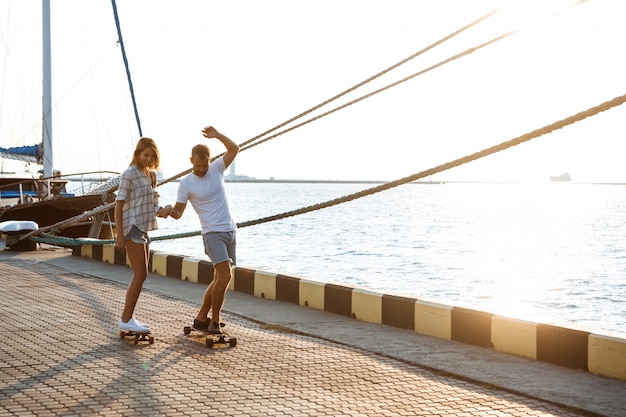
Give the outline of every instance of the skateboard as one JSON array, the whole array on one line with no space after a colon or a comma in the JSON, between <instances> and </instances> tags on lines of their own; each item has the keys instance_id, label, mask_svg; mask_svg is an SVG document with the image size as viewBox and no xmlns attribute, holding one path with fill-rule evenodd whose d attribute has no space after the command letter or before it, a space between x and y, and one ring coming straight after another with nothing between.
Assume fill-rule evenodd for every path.
<instances>
[{"instance_id":1,"label":"skateboard","mask_svg":"<svg viewBox=\"0 0 626 417\"><path fill-rule=\"evenodd\" d=\"M228 344L231 348L236 346L237 342L237 338L231 337L227 333L217 334L213 334L209 333L205 330L196 329L195 327L191 326L185 326L183 330L185 335L190 335L192 331L202 332L206 337L205 342L206 346L210 348L218 344ZM224 327L226 323L220 323L220 327Z\"/></svg>"},{"instance_id":2,"label":"skateboard","mask_svg":"<svg viewBox=\"0 0 626 417\"><path fill-rule=\"evenodd\" d=\"M134 338L133 343L137 344L140 342L147 341L149 345L154 343L154 338L151 334L151 332L140 332L124 331L120 331L120 339L124 339L127 337L132 337Z\"/></svg>"}]
</instances>

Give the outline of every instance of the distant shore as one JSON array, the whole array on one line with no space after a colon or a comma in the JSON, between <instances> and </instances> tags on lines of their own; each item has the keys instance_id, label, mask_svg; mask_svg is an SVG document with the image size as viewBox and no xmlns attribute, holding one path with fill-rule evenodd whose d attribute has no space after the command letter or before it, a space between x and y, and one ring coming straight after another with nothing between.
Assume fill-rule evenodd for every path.
<instances>
[{"instance_id":1,"label":"distant shore","mask_svg":"<svg viewBox=\"0 0 626 417\"><path fill-rule=\"evenodd\" d=\"M277 179L271 178L267 179L245 178L240 178L234 179L225 177L225 183L254 183L297 184L385 184L392 180L335 180L313 179ZM448 180L436 181L419 180L410 182L410 184L428 185L437 184L443 185L444 184L523 184L527 182L515 181L470 181ZM620 182L586 182L564 181L548 181L544 182L531 182L539 184L551 184L566 185L568 184L579 185L583 184L588 185L626 185L626 183ZM87 178L66 178L70 182L92 182L102 181L102 179L86 177ZM179 178L170 182L180 182Z\"/></svg>"},{"instance_id":2,"label":"distant shore","mask_svg":"<svg viewBox=\"0 0 626 417\"><path fill-rule=\"evenodd\" d=\"M297 179L256 179L252 178L240 179L233 179L225 178L225 182L230 183L285 183L321 184L384 184L390 182L382 180L347 180ZM525 182L505 181L460 181L456 180L436 181L419 180L410 182L410 184L430 185L433 184L525 184ZM573 182L546 181L544 182L533 182L538 184L579 185L626 185L626 183L618 182Z\"/></svg>"},{"instance_id":3,"label":"distant shore","mask_svg":"<svg viewBox=\"0 0 626 417\"><path fill-rule=\"evenodd\" d=\"M230 183L294 183L327 184L384 184L390 181L374 180L315 180L293 179L231 179L225 178L225 182ZM445 182L433 181L415 181L411 183L422 184L442 184Z\"/></svg>"}]
</instances>

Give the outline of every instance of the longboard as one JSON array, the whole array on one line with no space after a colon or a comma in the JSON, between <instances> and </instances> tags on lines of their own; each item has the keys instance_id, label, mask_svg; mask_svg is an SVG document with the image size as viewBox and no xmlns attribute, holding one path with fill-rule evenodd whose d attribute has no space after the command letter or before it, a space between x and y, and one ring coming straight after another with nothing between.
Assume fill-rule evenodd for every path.
<instances>
[{"instance_id":1,"label":"longboard","mask_svg":"<svg viewBox=\"0 0 626 417\"><path fill-rule=\"evenodd\" d=\"M198 329L192 326L185 326L183 330L185 335L190 335L192 331L202 332L205 336L205 342L206 346L210 348L216 345L220 344L224 345L228 344L231 348L236 346L237 342L237 339L228 335L222 330L223 334L212 334L205 330ZM220 327L224 327L224 323L220 323Z\"/></svg>"},{"instance_id":2,"label":"longboard","mask_svg":"<svg viewBox=\"0 0 626 417\"><path fill-rule=\"evenodd\" d=\"M154 343L154 338L151 334L151 332L140 332L124 331L120 331L120 339L125 339L126 337L130 337L134 338L133 340L134 344L139 344L137 343L147 341L149 345Z\"/></svg>"}]
</instances>

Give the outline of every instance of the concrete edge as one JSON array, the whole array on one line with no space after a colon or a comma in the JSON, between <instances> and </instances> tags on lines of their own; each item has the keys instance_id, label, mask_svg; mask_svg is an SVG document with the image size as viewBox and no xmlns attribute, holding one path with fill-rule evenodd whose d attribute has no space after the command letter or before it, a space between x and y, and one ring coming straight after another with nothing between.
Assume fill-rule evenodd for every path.
<instances>
[{"instance_id":1,"label":"concrete edge","mask_svg":"<svg viewBox=\"0 0 626 417\"><path fill-rule=\"evenodd\" d=\"M359 320L413 331L435 337L459 342L599 375L626 381L626 339L495 315L487 312L440 304L421 299L381 293L341 284L317 282L305 277L289 276L236 266L229 289L258 297L287 302ZM207 284L212 280L213 270L211 263L205 260L163 252L151 251L148 269L153 273L187 281ZM129 267L125 254L115 251L112 245L83 245L72 250L72 255Z\"/></svg>"}]
</instances>

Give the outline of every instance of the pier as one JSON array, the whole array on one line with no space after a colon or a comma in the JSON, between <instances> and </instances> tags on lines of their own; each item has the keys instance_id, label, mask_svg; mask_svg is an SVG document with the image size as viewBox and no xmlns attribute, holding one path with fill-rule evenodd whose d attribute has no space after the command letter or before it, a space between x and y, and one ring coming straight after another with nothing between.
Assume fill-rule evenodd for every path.
<instances>
[{"instance_id":1,"label":"pier","mask_svg":"<svg viewBox=\"0 0 626 417\"><path fill-rule=\"evenodd\" d=\"M0 416L53 415L121 415L336 416L427 415L466 416L474 415L527 416L623 416L626 399L626 382L587 372L401 329L238 291L229 291L223 315L229 333L239 339L236 347L208 348L197 338L182 331L193 319L206 285L153 273L149 274L136 311L138 318L149 323L154 333L155 344L133 344L131 339L120 339L117 323L131 271L124 266L73 256L70 250L44 245L37 251L19 253L0 249L0 295L2 308L0 356Z\"/></svg>"}]
</instances>

